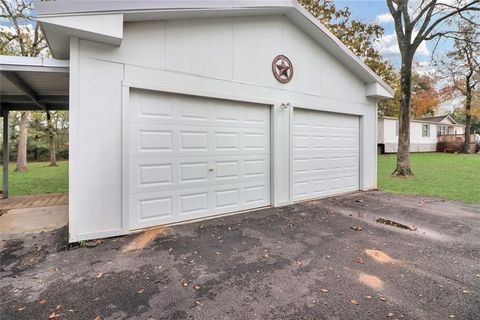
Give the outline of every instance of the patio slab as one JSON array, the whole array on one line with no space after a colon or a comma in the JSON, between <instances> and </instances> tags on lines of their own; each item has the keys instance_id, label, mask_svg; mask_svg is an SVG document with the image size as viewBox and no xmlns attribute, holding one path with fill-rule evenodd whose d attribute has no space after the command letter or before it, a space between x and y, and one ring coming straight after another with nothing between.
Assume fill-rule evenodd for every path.
<instances>
[{"instance_id":1,"label":"patio slab","mask_svg":"<svg viewBox=\"0 0 480 320\"><path fill-rule=\"evenodd\" d=\"M67 225L68 221L68 205L58 205L54 206L38 207L31 208L11 209L0 216L0 233L5 234L31 233L38 232L45 232L57 229Z\"/></svg>"}]
</instances>

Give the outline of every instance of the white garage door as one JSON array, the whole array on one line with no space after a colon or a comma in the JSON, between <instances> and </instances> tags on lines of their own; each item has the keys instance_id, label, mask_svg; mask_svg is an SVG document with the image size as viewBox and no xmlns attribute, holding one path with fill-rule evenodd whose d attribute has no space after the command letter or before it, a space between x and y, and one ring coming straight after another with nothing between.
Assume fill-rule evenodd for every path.
<instances>
[{"instance_id":1,"label":"white garage door","mask_svg":"<svg viewBox=\"0 0 480 320\"><path fill-rule=\"evenodd\" d=\"M130 105L125 125L128 129L128 160L129 173L128 192L130 229L134 229L182 221L218 214L270 205L270 110L268 106L139 90L132 90L130 94Z\"/></svg>"},{"instance_id":2,"label":"white garage door","mask_svg":"<svg viewBox=\"0 0 480 320\"><path fill-rule=\"evenodd\" d=\"M359 117L300 109L294 109L293 164L293 197L295 201L328 196L358 190L359 186Z\"/></svg>"}]
</instances>

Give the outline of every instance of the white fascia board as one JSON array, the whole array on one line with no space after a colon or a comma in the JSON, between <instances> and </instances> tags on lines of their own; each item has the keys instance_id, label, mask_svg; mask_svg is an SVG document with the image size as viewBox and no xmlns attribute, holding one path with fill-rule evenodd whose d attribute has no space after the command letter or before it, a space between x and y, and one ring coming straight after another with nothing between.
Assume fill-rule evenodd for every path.
<instances>
[{"instance_id":1,"label":"white fascia board","mask_svg":"<svg viewBox=\"0 0 480 320\"><path fill-rule=\"evenodd\" d=\"M427 121L423 120L411 119L410 122L421 123L433 125L449 125L444 123L439 122ZM382 119L393 120L398 121L399 119L395 117L385 116L379 116L378 119ZM460 125L456 124L452 126L466 127L464 126L466 125Z\"/></svg>"},{"instance_id":2,"label":"white fascia board","mask_svg":"<svg viewBox=\"0 0 480 320\"><path fill-rule=\"evenodd\" d=\"M371 97L379 99L383 99L392 98L395 96L391 92L386 90L387 89L378 83L371 83L367 85L366 91L366 95L367 97Z\"/></svg>"},{"instance_id":3,"label":"white fascia board","mask_svg":"<svg viewBox=\"0 0 480 320\"><path fill-rule=\"evenodd\" d=\"M44 72L65 73L69 72L69 60L60 60L48 58L34 57L12 56L0 56L0 70L5 71L39 71Z\"/></svg>"},{"instance_id":4,"label":"white fascia board","mask_svg":"<svg viewBox=\"0 0 480 320\"><path fill-rule=\"evenodd\" d=\"M64 1L49 1L35 0L34 5L37 12L38 16L75 14L96 14L106 12L121 12L140 11L147 12L161 10L174 10L178 11L183 10L197 9L208 10L249 8L251 9L260 8L291 7L294 0L196 0L140 0L132 1L112 0L108 1L102 0L94 0L86 1L82 0Z\"/></svg>"},{"instance_id":5,"label":"white fascia board","mask_svg":"<svg viewBox=\"0 0 480 320\"><path fill-rule=\"evenodd\" d=\"M70 37L88 40L119 46L123 38L123 14L115 14L88 15L78 16L70 16L42 17L38 18L54 56L58 58L67 58L69 54L69 42Z\"/></svg>"}]
</instances>

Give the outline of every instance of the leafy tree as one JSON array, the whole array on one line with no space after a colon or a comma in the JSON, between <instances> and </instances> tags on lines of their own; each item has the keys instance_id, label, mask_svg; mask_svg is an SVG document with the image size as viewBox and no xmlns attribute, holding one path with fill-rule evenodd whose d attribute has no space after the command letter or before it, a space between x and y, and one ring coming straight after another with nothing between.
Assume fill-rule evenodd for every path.
<instances>
[{"instance_id":1,"label":"leafy tree","mask_svg":"<svg viewBox=\"0 0 480 320\"><path fill-rule=\"evenodd\" d=\"M47 56L49 53L47 44L43 34L35 18L32 14L33 10L33 1L29 0L0 0L0 19L9 23L3 23L0 27L0 53L3 55L17 55L34 57L37 56Z\"/></svg>"},{"instance_id":2,"label":"leafy tree","mask_svg":"<svg viewBox=\"0 0 480 320\"><path fill-rule=\"evenodd\" d=\"M446 56L439 60L437 64L444 80L448 81L448 84L443 91L444 95L449 98L460 96L464 102L464 106L463 110L466 128L463 152L468 154L469 150L469 136L471 132L472 119L474 115L478 110L475 106L480 98L478 90L480 86L480 34L475 25L469 22L460 22L457 28L461 31L459 35L454 41L454 47Z\"/></svg>"},{"instance_id":3,"label":"leafy tree","mask_svg":"<svg viewBox=\"0 0 480 320\"><path fill-rule=\"evenodd\" d=\"M471 132L475 133L480 134L480 103L474 103L470 114L471 116L470 122L470 126ZM466 116L464 106L459 106L461 107L456 107L451 114L451 115L457 123L460 123L465 124L466 120ZM477 92L478 96L480 97L480 92ZM478 99L475 101L479 101Z\"/></svg>"},{"instance_id":4,"label":"leafy tree","mask_svg":"<svg viewBox=\"0 0 480 320\"><path fill-rule=\"evenodd\" d=\"M436 88L436 78L429 75L421 74L417 73L413 73L412 78L412 113L415 118L418 118L426 116L433 116L439 107L440 101L440 92Z\"/></svg>"},{"instance_id":5,"label":"leafy tree","mask_svg":"<svg viewBox=\"0 0 480 320\"><path fill-rule=\"evenodd\" d=\"M412 75L412 103L410 112L411 112L412 117L418 118L426 116L433 116L439 107L441 99L441 95L440 91L436 89L437 85L437 77L435 76L413 72ZM385 100L385 102L379 105L379 114L383 116L399 117L401 96L400 87L398 83L394 86L395 92L394 98L392 99Z\"/></svg>"},{"instance_id":6,"label":"leafy tree","mask_svg":"<svg viewBox=\"0 0 480 320\"><path fill-rule=\"evenodd\" d=\"M441 37L454 38L462 31L453 29L451 24L454 19L466 19L473 22L473 20L465 17L466 13L474 11L480 11L480 0L453 0L449 1L427 0L416 1L402 0L386 0L387 6L394 20L394 24L401 57L400 80L400 117L399 136L397 158L396 175L405 176L413 175L410 164L410 157L409 153L410 145L410 125L412 94L412 69L414 56L418 48L423 41L438 39Z\"/></svg>"}]
</instances>

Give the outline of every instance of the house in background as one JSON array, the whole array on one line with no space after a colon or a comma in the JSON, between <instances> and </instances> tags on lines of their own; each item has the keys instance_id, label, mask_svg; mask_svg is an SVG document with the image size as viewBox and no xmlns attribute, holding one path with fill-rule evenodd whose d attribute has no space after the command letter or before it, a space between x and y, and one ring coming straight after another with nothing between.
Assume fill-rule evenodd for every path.
<instances>
[{"instance_id":1,"label":"house in background","mask_svg":"<svg viewBox=\"0 0 480 320\"><path fill-rule=\"evenodd\" d=\"M465 131L465 126L459 124L449 115L429 117L411 120L410 127L410 152L435 152L437 148L438 136L447 135L463 135ZM379 153L396 153L398 149L399 119L392 117L378 117L378 149Z\"/></svg>"}]
</instances>

